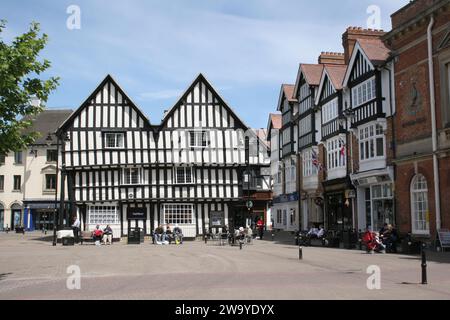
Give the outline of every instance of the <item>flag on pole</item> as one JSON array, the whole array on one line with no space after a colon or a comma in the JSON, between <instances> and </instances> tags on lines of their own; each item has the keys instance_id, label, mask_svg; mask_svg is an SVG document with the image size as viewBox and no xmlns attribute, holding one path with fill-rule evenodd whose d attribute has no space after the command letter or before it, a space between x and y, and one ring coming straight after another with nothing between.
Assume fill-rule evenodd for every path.
<instances>
[{"instance_id":1,"label":"flag on pole","mask_svg":"<svg viewBox=\"0 0 450 320\"><path fill-rule=\"evenodd\" d=\"M314 150L312 150L312 164L319 170L317 171L321 171L325 169L323 165L320 163L318 155L316 151Z\"/></svg>"}]
</instances>

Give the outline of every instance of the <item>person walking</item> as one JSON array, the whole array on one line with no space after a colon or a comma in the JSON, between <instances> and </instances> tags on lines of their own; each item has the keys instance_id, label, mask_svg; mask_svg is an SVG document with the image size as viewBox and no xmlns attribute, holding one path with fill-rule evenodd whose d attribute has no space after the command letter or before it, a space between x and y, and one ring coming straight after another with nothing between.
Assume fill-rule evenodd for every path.
<instances>
[{"instance_id":1,"label":"person walking","mask_svg":"<svg viewBox=\"0 0 450 320\"><path fill-rule=\"evenodd\" d=\"M72 228L74 236L75 243L78 243L79 241L80 224L81 225L79 218L76 215L72 218L74 218L74 221L72 225Z\"/></svg>"}]
</instances>

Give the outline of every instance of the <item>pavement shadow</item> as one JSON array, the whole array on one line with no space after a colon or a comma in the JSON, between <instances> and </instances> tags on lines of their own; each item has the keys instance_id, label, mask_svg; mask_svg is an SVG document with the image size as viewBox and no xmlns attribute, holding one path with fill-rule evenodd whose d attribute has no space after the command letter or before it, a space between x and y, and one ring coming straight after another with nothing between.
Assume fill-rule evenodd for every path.
<instances>
[{"instance_id":1,"label":"pavement shadow","mask_svg":"<svg viewBox=\"0 0 450 320\"><path fill-rule=\"evenodd\" d=\"M443 264L450 264L450 252L439 252L427 251L426 257L428 262L433 262ZM421 255L403 255L399 257L400 259L411 260L421 261Z\"/></svg>"},{"instance_id":2,"label":"pavement shadow","mask_svg":"<svg viewBox=\"0 0 450 320\"><path fill-rule=\"evenodd\" d=\"M51 235L45 235L47 236L35 237L28 240L35 241L48 242L52 242L53 240L53 236Z\"/></svg>"},{"instance_id":3,"label":"pavement shadow","mask_svg":"<svg viewBox=\"0 0 450 320\"><path fill-rule=\"evenodd\" d=\"M0 281L4 280L7 276L12 275L12 273L0 273Z\"/></svg>"}]
</instances>

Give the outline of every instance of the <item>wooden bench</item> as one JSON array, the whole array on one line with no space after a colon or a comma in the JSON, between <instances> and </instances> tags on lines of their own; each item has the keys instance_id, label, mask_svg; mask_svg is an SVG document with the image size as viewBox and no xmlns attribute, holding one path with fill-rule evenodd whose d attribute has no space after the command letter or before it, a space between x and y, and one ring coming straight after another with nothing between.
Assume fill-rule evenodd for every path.
<instances>
[{"instance_id":1,"label":"wooden bench","mask_svg":"<svg viewBox=\"0 0 450 320\"><path fill-rule=\"evenodd\" d=\"M80 231L80 241L81 245L83 245L85 241L94 243L93 236L92 232L90 231Z\"/></svg>"}]
</instances>

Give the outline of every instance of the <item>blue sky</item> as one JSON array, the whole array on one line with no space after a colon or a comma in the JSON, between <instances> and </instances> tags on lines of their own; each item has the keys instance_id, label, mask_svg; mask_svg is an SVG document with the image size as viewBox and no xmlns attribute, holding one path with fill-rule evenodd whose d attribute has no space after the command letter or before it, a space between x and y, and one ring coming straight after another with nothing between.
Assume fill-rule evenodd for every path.
<instances>
[{"instance_id":1,"label":"blue sky","mask_svg":"<svg viewBox=\"0 0 450 320\"><path fill-rule=\"evenodd\" d=\"M287 0L132 0L128 1L108 0L20 0L2 0L0 4L0 19L8 20L7 31L1 36L7 41L17 34L25 32L33 20L41 23L42 30L49 35L50 41L42 56L52 61L52 69L48 74L61 76L61 85L48 101L48 108L77 108L89 95L107 74L112 74L130 97L147 115L153 124L160 124L164 110L169 109L200 72L206 76L229 104L247 124L255 128L266 127L268 114L275 111L281 83L294 83L299 63L315 63L321 51L342 51L341 36L348 26L367 26L367 8L371 5L377 5L381 10L381 25L384 30L391 30L390 15L410 0L355 0L325 1ZM81 10L81 30L70 30L66 27L67 9L71 5L78 5Z\"/></svg>"}]
</instances>

